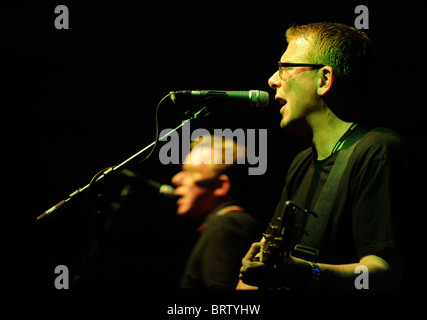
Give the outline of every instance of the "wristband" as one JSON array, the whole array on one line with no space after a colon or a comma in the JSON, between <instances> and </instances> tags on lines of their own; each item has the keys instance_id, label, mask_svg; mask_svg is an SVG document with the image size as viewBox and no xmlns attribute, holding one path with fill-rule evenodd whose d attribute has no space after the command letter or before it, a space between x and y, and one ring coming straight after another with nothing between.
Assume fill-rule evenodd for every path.
<instances>
[{"instance_id":1,"label":"wristband","mask_svg":"<svg viewBox=\"0 0 427 320\"><path fill-rule=\"evenodd\" d=\"M319 289L320 283L320 275L321 271L319 266L315 263L314 262L310 262L311 268L311 277L309 281L308 282L308 289L312 290L316 290Z\"/></svg>"}]
</instances>

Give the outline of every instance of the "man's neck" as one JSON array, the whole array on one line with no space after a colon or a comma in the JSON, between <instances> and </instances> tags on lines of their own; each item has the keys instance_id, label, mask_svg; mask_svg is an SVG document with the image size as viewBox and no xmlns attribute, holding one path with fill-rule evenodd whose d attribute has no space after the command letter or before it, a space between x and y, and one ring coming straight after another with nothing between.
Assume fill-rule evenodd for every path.
<instances>
[{"instance_id":1,"label":"man's neck","mask_svg":"<svg viewBox=\"0 0 427 320\"><path fill-rule=\"evenodd\" d=\"M351 126L353 124L350 122L346 122L340 119L334 114L330 111L320 114L316 115L316 118L310 121L310 126L312 130L312 143L316 150L317 154L317 160L322 160L330 156L335 146L339 140Z\"/></svg>"}]
</instances>

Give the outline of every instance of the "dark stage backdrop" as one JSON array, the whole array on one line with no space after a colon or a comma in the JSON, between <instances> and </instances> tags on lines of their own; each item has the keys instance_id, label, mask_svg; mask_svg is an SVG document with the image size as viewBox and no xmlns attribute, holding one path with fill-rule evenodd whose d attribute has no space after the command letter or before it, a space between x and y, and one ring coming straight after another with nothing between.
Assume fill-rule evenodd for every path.
<instances>
[{"instance_id":1,"label":"dark stage backdrop","mask_svg":"<svg viewBox=\"0 0 427 320\"><path fill-rule=\"evenodd\" d=\"M155 106L169 91L189 89L261 90L270 92L271 106L262 110L228 106L197 122L191 124L191 128L268 129L267 173L253 178L251 198L257 215L265 224L270 218L281 193L287 168L297 152L308 145L280 130L280 108L267 84L268 77L276 71L278 60L286 48L284 32L292 23L300 24L318 21L335 21L353 25L357 15L353 12L358 3L317 4L257 3L223 7L213 3L194 6L144 5L124 2L88 4L53 2L2 6L0 19L2 62L2 182L2 266L9 294L20 296L46 294L54 296L63 292L55 289L55 266L67 265L70 275L70 291L98 290L104 292L146 292L175 289L187 255L194 241L194 225L175 216L175 206L147 187L119 176L108 181L93 192L103 194L102 199L77 198L59 210L56 216L36 221L36 217L78 188L86 185L99 170L119 163L152 142L155 136ZM369 34L377 43L379 60L375 68L374 94L370 102L370 121L390 126L417 145L423 142L421 124L424 93L419 94L425 69L423 52L422 7L407 3L374 5L365 2L369 9ZM141 176L167 184L181 166L160 164L158 148L148 160L132 169ZM181 123L183 111L166 102L160 108L159 129L171 128ZM69 30L55 29L55 7L62 4L69 8ZM119 196L125 187L130 190L126 198ZM91 248L96 239L104 239L99 246ZM100 232L99 224L108 226L106 232ZM90 264L85 264L88 256L94 256ZM122 205L117 211L111 206L118 203Z\"/></svg>"}]
</instances>

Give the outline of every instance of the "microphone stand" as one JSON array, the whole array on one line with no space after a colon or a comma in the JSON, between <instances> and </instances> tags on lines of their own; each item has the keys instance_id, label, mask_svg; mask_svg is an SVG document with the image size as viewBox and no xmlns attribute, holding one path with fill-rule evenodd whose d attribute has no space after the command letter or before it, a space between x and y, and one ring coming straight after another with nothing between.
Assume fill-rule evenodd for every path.
<instances>
[{"instance_id":1,"label":"microphone stand","mask_svg":"<svg viewBox=\"0 0 427 320\"><path fill-rule=\"evenodd\" d=\"M105 170L100 172L94 177L90 183L81 188L79 188L70 194L67 199L62 200L52 207L37 217L37 220L40 220L50 215L63 205L71 201L75 197L83 192L87 190L95 183L97 183L114 172L127 168L128 165L136 159L137 159L147 150L155 145L158 141L163 139L179 129L188 122L199 118L205 116L209 115L207 106L204 106L193 114L190 118L182 121L182 123L160 138L156 141L154 141L118 165L116 166L110 167Z\"/></svg>"},{"instance_id":2,"label":"microphone stand","mask_svg":"<svg viewBox=\"0 0 427 320\"><path fill-rule=\"evenodd\" d=\"M106 217L102 214L97 214L95 221L96 233L92 246L90 245L89 230L87 230L88 240L86 252L86 258L80 267L79 271L73 279L73 285L82 286L87 289L93 288L104 289L106 288L107 271L106 266L106 246L105 242L106 224ZM183 115L192 114L188 119L182 121L182 123L170 131L166 134L159 138L116 166L110 167L97 173L92 179L90 183L78 189L70 194L67 199L61 201L36 218L39 220L51 215L62 206L69 202L77 196L85 191L89 191L92 186L117 171L125 169L146 151L154 146L160 140L165 138L182 127L188 122L206 116L210 114L206 105L194 112L188 109ZM86 222L89 229L89 215ZM101 213L99 209L96 210Z\"/></svg>"}]
</instances>

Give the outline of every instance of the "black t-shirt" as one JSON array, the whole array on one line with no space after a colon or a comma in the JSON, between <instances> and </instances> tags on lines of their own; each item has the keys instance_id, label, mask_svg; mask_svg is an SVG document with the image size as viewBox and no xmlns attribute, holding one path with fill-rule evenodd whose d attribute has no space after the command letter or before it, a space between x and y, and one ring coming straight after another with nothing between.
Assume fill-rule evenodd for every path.
<instances>
[{"instance_id":1,"label":"black t-shirt","mask_svg":"<svg viewBox=\"0 0 427 320\"><path fill-rule=\"evenodd\" d=\"M250 214L243 212L235 211L226 213L222 215L215 213L210 216L205 223L206 227L202 230L199 238L191 254L187 264L181 284L181 288L196 289L235 289L238 282L239 271L241 267L241 261L249 249L252 243L260 240L263 229L256 220Z\"/></svg>"},{"instance_id":2,"label":"black t-shirt","mask_svg":"<svg viewBox=\"0 0 427 320\"><path fill-rule=\"evenodd\" d=\"M357 263L361 258L367 255L375 255L385 257L390 253L403 253L407 243L406 233L410 213L405 208L408 204L408 196L414 186L409 180L412 176L409 169L414 165L411 150L402 138L392 131L384 128L376 128L366 133L355 148L342 175L320 250L318 262L333 264ZM276 209L275 217L280 215L287 200L291 200L303 208L313 210L339 151L321 161L317 161L315 152L310 148L298 154L289 168L282 197ZM293 237L293 245L299 243L308 218L313 218L299 211L296 223L302 228L294 230Z\"/></svg>"}]
</instances>

